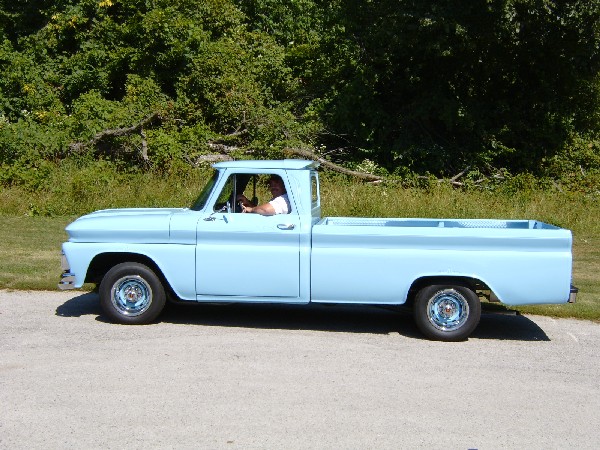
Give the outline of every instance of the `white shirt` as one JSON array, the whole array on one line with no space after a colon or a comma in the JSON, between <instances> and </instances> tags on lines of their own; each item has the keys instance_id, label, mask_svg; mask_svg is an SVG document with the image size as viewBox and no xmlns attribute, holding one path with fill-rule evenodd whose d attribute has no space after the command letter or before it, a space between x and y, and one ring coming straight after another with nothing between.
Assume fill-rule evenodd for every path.
<instances>
[{"instance_id":1,"label":"white shirt","mask_svg":"<svg viewBox=\"0 0 600 450\"><path fill-rule=\"evenodd\" d=\"M287 194L284 194L275 198L269 202L274 208L276 214L288 214L291 210L291 205Z\"/></svg>"}]
</instances>

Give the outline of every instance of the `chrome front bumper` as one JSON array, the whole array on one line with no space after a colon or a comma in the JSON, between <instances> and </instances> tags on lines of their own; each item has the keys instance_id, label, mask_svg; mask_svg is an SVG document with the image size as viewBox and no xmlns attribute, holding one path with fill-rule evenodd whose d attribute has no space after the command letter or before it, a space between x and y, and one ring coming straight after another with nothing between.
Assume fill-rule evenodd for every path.
<instances>
[{"instance_id":1,"label":"chrome front bumper","mask_svg":"<svg viewBox=\"0 0 600 450\"><path fill-rule=\"evenodd\" d=\"M74 282L75 284L75 274L68 272L63 272L60 282L58 283L58 287L60 290L64 290L75 289Z\"/></svg>"},{"instance_id":2,"label":"chrome front bumper","mask_svg":"<svg viewBox=\"0 0 600 450\"><path fill-rule=\"evenodd\" d=\"M61 266L63 271L60 282L58 284L58 288L61 290L65 290L74 289L75 278L75 274L71 273L68 262L63 252L61 259Z\"/></svg>"}]
</instances>

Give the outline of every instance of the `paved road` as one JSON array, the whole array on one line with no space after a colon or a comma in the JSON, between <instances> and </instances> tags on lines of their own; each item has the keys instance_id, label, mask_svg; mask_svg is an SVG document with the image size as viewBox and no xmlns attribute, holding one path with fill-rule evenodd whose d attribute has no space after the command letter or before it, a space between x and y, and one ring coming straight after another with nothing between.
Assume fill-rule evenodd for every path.
<instances>
[{"instance_id":1,"label":"paved road","mask_svg":"<svg viewBox=\"0 0 600 450\"><path fill-rule=\"evenodd\" d=\"M597 448L600 441L600 324L581 321L507 315L484 316L473 337L462 343L438 343L422 339L409 316L373 308L241 306L170 306L160 323L147 326L119 326L103 321L96 295L73 292L0 292L0 448L104 448L286 448L387 448L468 449L525 448L532 449Z\"/></svg>"}]
</instances>

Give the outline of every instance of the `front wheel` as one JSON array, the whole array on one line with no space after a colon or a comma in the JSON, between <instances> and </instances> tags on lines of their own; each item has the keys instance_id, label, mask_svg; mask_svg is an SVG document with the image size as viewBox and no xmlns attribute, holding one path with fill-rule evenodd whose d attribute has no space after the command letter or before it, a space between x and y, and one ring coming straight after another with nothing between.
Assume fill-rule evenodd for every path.
<instances>
[{"instance_id":1,"label":"front wheel","mask_svg":"<svg viewBox=\"0 0 600 450\"><path fill-rule=\"evenodd\" d=\"M162 311L166 302L166 295L162 284L155 272L143 264L126 262L116 265L108 271L101 282L99 291L101 307L109 318L117 323L128 324L146 324L155 320Z\"/></svg>"},{"instance_id":2,"label":"front wheel","mask_svg":"<svg viewBox=\"0 0 600 450\"><path fill-rule=\"evenodd\" d=\"M460 341L466 339L478 325L481 314L481 305L478 297L473 290L465 286L459 285L432 285L421 289L415 297L414 310L414 315L417 326L427 337L434 340L449 341Z\"/></svg>"}]
</instances>

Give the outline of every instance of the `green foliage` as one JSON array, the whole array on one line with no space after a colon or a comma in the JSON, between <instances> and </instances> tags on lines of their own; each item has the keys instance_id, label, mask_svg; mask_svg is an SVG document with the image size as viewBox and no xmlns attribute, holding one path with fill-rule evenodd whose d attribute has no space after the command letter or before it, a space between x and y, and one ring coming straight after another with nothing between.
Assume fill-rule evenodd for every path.
<instances>
[{"instance_id":1,"label":"green foliage","mask_svg":"<svg viewBox=\"0 0 600 450\"><path fill-rule=\"evenodd\" d=\"M600 2L529 0L459 2L438 0L419 2L401 1L359 2L353 1L340 2L338 23L345 24L340 38L356 44L342 61L350 75L334 94L329 105L331 112L328 123L354 145L387 156L387 163L407 164L420 171L430 170L436 173L456 172L468 164L494 164L518 170L537 170L542 159L556 153L572 133L592 129L598 133L598 83L600 28Z\"/></svg>"},{"instance_id":2,"label":"green foliage","mask_svg":"<svg viewBox=\"0 0 600 450\"><path fill-rule=\"evenodd\" d=\"M434 178L452 176L469 168L465 183L503 168L518 177L522 173L553 180L562 189L596 192L600 183L598 154L600 135L600 0L424 0L383 0L375 2L352 0L107 0L0 1L0 183L35 186L45 163L73 157L71 144L78 143L90 159L106 158L140 168L168 171L182 163L195 163L201 155L214 152L215 145L226 145L235 157L281 157L286 147L312 147L350 167L412 179L422 185L428 173ZM154 114L160 118L136 132L83 146L104 130L130 128ZM141 148L147 149L150 165L139 159Z\"/></svg>"},{"instance_id":3,"label":"green foliage","mask_svg":"<svg viewBox=\"0 0 600 450\"><path fill-rule=\"evenodd\" d=\"M548 176L559 181L567 191L577 191L590 194L600 194L600 137L594 138L580 136L576 135L555 155L545 163L545 169Z\"/></svg>"}]
</instances>

